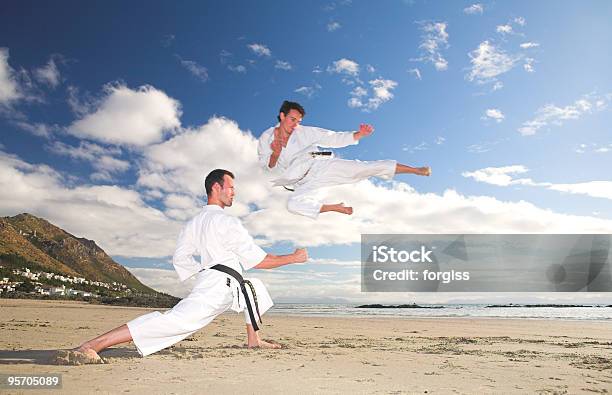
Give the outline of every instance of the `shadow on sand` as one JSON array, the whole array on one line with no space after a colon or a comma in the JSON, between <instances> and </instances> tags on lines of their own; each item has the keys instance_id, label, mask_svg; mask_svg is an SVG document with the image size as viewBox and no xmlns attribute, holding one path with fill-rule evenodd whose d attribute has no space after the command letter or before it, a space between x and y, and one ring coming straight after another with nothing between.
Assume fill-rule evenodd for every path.
<instances>
[{"instance_id":1,"label":"shadow on sand","mask_svg":"<svg viewBox=\"0 0 612 395\"><path fill-rule=\"evenodd\" d=\"M59 352L65 352L69 350L0 350L0 365L23 364L48 365L58 365L56 360ZM108 358L130 359L140 357L136 350L128 348L110 348L100 353L100 355L103 359Z\"/></svg>"}]
</instances>

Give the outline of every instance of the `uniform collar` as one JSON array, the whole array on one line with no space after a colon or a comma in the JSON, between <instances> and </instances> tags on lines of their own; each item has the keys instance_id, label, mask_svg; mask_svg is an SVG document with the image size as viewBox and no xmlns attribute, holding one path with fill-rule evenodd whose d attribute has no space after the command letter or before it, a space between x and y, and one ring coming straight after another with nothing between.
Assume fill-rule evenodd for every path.
<instances>
[{"instance_id":1,"label":"uniform collar","mask_svg":"<svg viewBox=\"0 0 612 395\"><path fill-rule=\"evenodd\" d=\"M204 208L205 209L209 211L221 211L224 209L217 205L205 205Z\"/></svg>"}]
</instances>

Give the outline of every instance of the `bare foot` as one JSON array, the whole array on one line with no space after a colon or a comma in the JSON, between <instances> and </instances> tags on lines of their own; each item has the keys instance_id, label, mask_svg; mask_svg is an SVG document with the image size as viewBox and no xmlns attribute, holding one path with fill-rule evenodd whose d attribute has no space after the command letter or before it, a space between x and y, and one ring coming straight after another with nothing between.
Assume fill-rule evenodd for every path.
<instances>
[{"instance_id":1,"label":"bare foot","mask_svg":"<svg viewBox=\"0 0 612 395\"><path fill-rule=\"evenodd\" d=\"M340 203L336 204L323 204L320 210L321 213L325 212L329 212L332 211L344 214L350 215L354 212L352 207L345 206L344 203Z\"/></svg>"},{"instance_id":2,"label":"bare foot","mask_svg":"<svg viewBox=\"0 0 612 395\"><path fill-rule=\"evenodd\" d=\"M96 351L92 348L83 345L73 350L74 351L80 353L84 355L88 358L93 361L101 361L95 363L103 363L102 359Z\"/></svg>"},{"instance_id":3,"label":"bare foot","mask_svg":"<svg viewBox=\"0 0 612 395\"><path fill-rule=\"evenodd\" d=\"M338 208L337 212L349 215L352 215L353 211L353 208L349 206L344 206L344 203L340 203L338 206Z\"/></svg>"},{"instance_id":4,"label":"bare foot","mask_svg":"<svg viewBox=\"0 0 612 395\"><path fill-rule=\"evenodd\" d=\"M258 348L275 349L279 349L283 347L279 344L258 339L258 343L256 344L250 344L249 343L248 348Z\"/></svg>"},{"instance_id":5,"label":"bare foot","mask_svg":"<svg viewBox=\"0 0 612 395\"><path fill-rule=\"evenodd\" d=\"M104 362L95 350L80 347L75 349L69 350L58 350L52 359L52 363L59 365L72 365L95 364L104 364Z\"/></svg>"}]
</instances>

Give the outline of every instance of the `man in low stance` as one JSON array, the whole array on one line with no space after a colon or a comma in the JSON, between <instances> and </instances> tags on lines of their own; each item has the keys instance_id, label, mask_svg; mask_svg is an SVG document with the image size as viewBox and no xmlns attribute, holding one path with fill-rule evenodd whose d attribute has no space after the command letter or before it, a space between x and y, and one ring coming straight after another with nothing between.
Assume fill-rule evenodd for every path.
<instances>
[{"instance_id":1,"label":"man in low stance","mask_svg":"<svg viewBox=\"0 0 612 395\"><path fill-rule=\"evenodd\" d=\"M234 194L234 175L226 170L216 169L206 177L205 184L208 201L199 214L186 224L179 237L173 260L173 264L181 280L197 275L197 283L189 295L170 310L163 313L154 312L141 316L102 335L88 341L71 351L73 357L84 359L86 363L102 363L99 352L116 344L133 341L141 355L146 356L177 343L208 324L218 315L229 309L245 312L248 347L281 348L278 344L264 341L259 337L257 321L273 304L264 284L256 279L243 279L241 273L251 268L270 269L288 264L308 261L306 249L297 249L291 254L278 256L267 254L256 244L238 219L224 213L223 209L232 205ZM193 259L199 255L200 261Z\"/></svg>"}]
</instances>

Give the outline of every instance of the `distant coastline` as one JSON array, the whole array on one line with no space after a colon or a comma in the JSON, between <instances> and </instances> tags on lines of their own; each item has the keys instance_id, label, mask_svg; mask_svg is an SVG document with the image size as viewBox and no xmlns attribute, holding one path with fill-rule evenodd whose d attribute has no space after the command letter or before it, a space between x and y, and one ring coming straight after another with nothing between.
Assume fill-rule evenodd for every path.
<instances>
[{"instance_id":1,"label":"distant coastline","mask_svg":"<svg viewBox=\"0 0 612 395\"><path fill-rule=\"evenodd\" d=\"M516 304L510 303L508 304L495 304L483 306L486 308L612 308L612 305L585 305L563 304ZM372 304L355 306L355 308L385 309L391 308L408 309L413 309L417 308L422 309L438 309L448 307L457 307L450 305L449 306L443 305L426 305L408 304L394 305Z\"/></svg>"}]
</instances>

